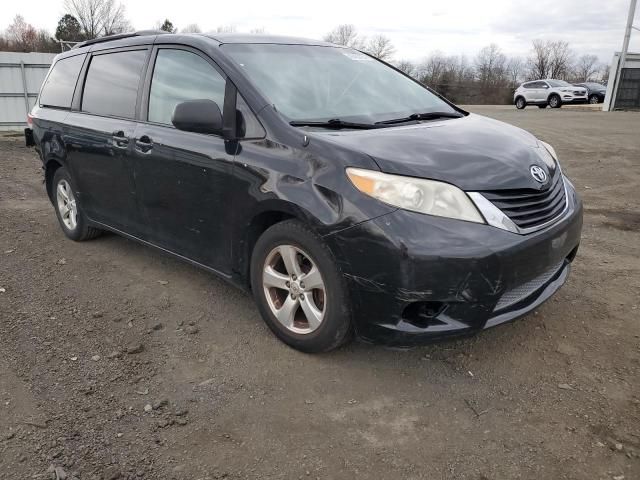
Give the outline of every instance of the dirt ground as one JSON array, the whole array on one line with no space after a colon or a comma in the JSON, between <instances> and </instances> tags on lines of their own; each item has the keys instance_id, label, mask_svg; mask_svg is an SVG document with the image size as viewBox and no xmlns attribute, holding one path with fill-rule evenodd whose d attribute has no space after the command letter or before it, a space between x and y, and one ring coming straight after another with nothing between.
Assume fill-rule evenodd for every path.
<instances>
[{"instance_id":1,"label":"dirt ground","mask_svg":"<svg viewBox=\"0 0 640 480\"><path fill-rule=\"evenodd\" d=\"M468 339L400 351L359 343L329 354L308 356L286 347L267 330L250 298L207 273L113 234L77 244L64 238L43 189L39 160L20 138L0 138L0 479L40 479L74 477L81 479L302 479L638 479L640 470L640 113L628 113L476 107L474 111L524 127L556 147L564 168L583 197L586 210L582 244L568 282L553 299L527 318Z\"/></svg>"}]
</instances>

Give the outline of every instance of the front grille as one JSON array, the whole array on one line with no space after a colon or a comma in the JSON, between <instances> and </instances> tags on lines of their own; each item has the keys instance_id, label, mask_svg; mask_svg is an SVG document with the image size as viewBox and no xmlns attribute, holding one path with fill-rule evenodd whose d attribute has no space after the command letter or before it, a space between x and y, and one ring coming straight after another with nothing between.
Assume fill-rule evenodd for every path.
<instances>
[{"instance_id":1,"label":"front grille","mask_svg":"<svg viewBox=\"0 0 640 480\"><path fill-rule=\"evenodd\" d=\"M521 285L507 291L503 294L494 309L495 312L516 304L525 299L546 285L560 270L564 265L564 260L562 260L537 277Z\"/></svg>"},{"instance_id":2,"label":"front grille","mask_svg":"<svg viewBox=\"0 0 640 480\"><path fill-rule=\"evenodd\" d=\"M551 185L544 192L531 189L520 189L480 192L515 223L521 229L535 228L552 220L564 211L566 204L566 196L562 174L557 170Z\"/></svg>"},{"instance_id":3,"label":"front grille","mask_svg":"<svg viewBox=\"0 0 640 480\"><path fill-rule=\"evenodd\" d=\"M574 91L574 94L577 96L585 96L586 94L585 92L579 91Z\"/></svg>"}]
</instances>

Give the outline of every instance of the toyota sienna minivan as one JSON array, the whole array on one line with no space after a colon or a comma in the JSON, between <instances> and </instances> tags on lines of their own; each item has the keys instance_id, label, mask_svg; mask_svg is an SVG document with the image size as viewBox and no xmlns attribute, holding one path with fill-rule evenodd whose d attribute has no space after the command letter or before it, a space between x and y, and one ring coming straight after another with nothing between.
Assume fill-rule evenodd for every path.
<instances>
[{"instance_id":1,"label":"toyota sienna minivan","mask_svg":"<svg viewBox=\"0 0 640 480\"><path fill-rule=\"evenodd\" d=\"M154 247L206 269L252 293L264 321L283 342L305 352L332 350L353 338L405 347L438 338L470 334L526 315L554 294L565 281L581 240L582 207L573 185L563 174L554 148L517 127L464 111L400 71L357 50L313 40L237 34L211 35L140 32L87 41L56 58L28 120L27 142L34 145L44 165L46 188L65 236L83 242L107 230Z\"/></svg>"}]
</instances>

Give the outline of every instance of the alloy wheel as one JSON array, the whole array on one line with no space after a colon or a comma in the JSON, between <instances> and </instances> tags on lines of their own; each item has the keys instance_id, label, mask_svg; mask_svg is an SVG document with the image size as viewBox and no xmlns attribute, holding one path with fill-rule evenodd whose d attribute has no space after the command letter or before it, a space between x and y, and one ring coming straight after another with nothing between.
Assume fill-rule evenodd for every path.
<instances>
[{"instance_id":1,"label":"alloy wheel","mask_svg":"<svg viewBox=\"0 0 640 480\"><path fill-rule=\"evenodd\" d=\"M324 280L321 273L315 263L307 253L297 247L285 244L276 247L267 255L263 268L262 280L265 297L273 315L286 329L299 334L307 334L316 330L322 323L326 310L326 292Z\"/></svg>"},{"instance_id":2,"label":"alloy wheel","mask_svg":"<svg viewBox=\"0 0 640 480\"><path fill-rule=\"evenodd\" d=\"M63 179L58 182L56 189L57 206L62 220L67 229L74 230L77 225L77 204L72 190L69 184L66 180Z\"/></svg>"},{"instance_id":3,"label":"alloy wheel","mask_svg":"<svg viewBox=\"0 0 640 480\"><path fill-rule=\"evenodd\" d=\"M598 97L594 95L590 97L589 102L591 104L597 104L599 101Z\"/></svg>"}]
</instances>

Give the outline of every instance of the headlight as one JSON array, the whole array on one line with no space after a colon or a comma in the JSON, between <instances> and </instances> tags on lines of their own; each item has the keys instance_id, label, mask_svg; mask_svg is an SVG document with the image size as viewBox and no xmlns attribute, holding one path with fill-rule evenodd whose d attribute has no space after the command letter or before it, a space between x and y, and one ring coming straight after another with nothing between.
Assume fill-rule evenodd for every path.
<instances>
[{"instance_id":1,"label":"headlight","mask_svg":"<svg viewBox=\"0 0 640 480\"><path fill-rule=\"evenodd\" d=\"M485 223L484 219L466 193L453 185L437 181L388 174L363 169L347 168L346 173L353 185L362 192L385 203L407 210L438 216L480 223Z\"/></svg>"}]
</instances>

